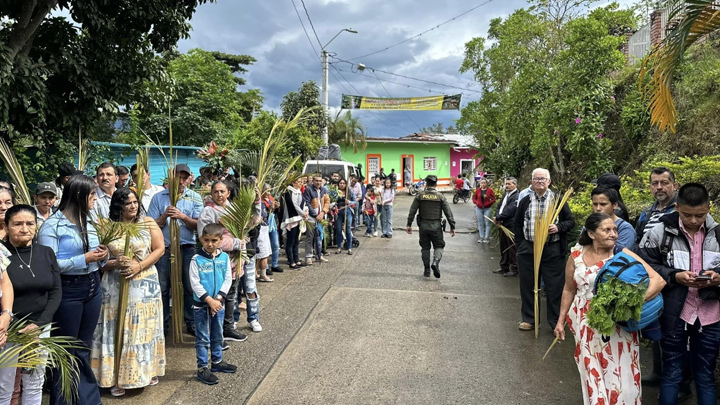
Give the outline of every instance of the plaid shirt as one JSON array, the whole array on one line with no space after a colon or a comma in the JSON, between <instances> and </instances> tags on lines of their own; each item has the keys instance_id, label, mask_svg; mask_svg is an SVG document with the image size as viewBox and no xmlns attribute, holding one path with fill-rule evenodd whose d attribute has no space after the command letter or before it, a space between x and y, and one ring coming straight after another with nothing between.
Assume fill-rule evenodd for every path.
<instances>
[{"instance_id":1,"label":"plaid shirt","mask_svg":"<svg viewBox=\"0 0 720 405\"><path fill-rule=\"evenodd\" d=\"M544 214L547 210L554 202L556 197L555 193L548 189L542 197L540 197L534 192L530 192L530 203L527 210L524 215L524 235L526 240L530 241L534 241L535 231L535 221L538 214ZM548 235L547 243L559 241L560 237L559 233Z\"/></svg>"},{"instance_id":2,"label":"plaid shirt","mask_svg":"<svg viewBox=\"0 0 720 405\"><path fill-rule=\"evenodd\" d=\"M680 318L687 323L692 325L699 319L701 325L706 326L720 321L720 303L717 299L713 300L703 300L699 297L698 288L688 288L688 292L686 298L684 306L681 312ZM679 224L681 229L688 241L690 248L690 270L697 275L703 270L703 246L706 235L706 230L704 224L692 237L686 230L681 219L680 219Z\"/></svg>"}]
</instances>

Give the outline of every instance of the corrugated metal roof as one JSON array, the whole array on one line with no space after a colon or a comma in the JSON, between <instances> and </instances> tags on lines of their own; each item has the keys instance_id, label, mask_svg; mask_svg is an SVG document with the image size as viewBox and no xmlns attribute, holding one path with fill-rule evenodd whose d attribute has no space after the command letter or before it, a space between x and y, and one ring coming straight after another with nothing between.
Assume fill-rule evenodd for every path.
<instances>
[{"instance_id":1,"label":"corrugated metal roof","mask_svg":"<svg viewBox=\"0 0 720 405\"><path fill-rule=\"evenodd\" d=\"M438 134L418 133L414 133L407 136L399 138L387 138L381 137L367 138L367 142L385 142L404 143L408 142L423 143L437 143L452 144L459 147L475 148L475 138L469 135L457 134Z\"/></svg>"}]
</instances>

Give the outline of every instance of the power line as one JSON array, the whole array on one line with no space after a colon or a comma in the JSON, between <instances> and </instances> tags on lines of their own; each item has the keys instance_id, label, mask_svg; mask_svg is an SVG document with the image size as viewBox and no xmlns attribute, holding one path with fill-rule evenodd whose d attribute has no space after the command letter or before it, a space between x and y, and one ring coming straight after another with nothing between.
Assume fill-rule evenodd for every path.
<instances>
[{"instance_id":1,"label":"power line","mask_svg":"<svg viewBox=\"0 0 720 405\"><path fill-rule=\"evenodd\" d=\"M415 86L410 85L394 81L385 79L381 79L386 82L391 83L398 85L425 91L432 93L443 95L445 95L445 93L432 90ZM335 68L339 71L353 73L364 77L373 78L373 76L363 74L357 71L349 71Z\"/></svg>"},{"instance_id":2,"label":"power line","mask_svg":"<svg viewBox=\"0 0 720 405\"><path fill-rule=\"evenodd\" d=\"M342 75L341 71L334 66L330 65L334 68L347 84L358 94L360 93L358 89L353 86L351 82ZM413 132L414 131L410 131L403 127L391 118L383 115L379 115L382 117L389 120L399 128L404 131L405 131L405 134L409 134ZM374 115L374 112L371 112L371 115Z\"/></svg>"},{"instance_id":3,"label":"power line","mask_svg":"<svg viewBox=\"0 0 720 405\"><path fill-rule=\"evenodd\" d=\"M419 37L424 34L439 28L444 25L449 23L489 3L494 0L486 0L486 1L440 24L436 26L404 40L395 44L374 52L361 56L350 59L351 60L355 60L363 58L377 54L383 52Z\"/></svg>"},{"instance_id":4,"label":"power line","mask_svg":"<svg viewBox=\"0 0 720 405\"><path fill-rule=\"evenodd\" d=\"M416 81L422 82L438 86L456 89L469 92L478 93L482 94L483 92L481 91L450 85L436 82L428 80L416 78L405 75L395 73L386 71L376 68L365 66L364 65L364 69L370 70L374 72L379 72L394 76ZM337 61L348 63L357 68L357 65L349 61L335 57L333 58L339 60Z\"/></svg>"},{"instance_id":5,"label":"power line","mask_svg":"<svg viewBox=\"0 0 720 405\"><path fill-rule=\"evenodd\" d=\"M307 38L314 52L315 56L317 56L319 60L321 60L319 54L315 48L309 35L305 27L298 10L297 8L294 0L291 0L299 20Z\"/></svg>"},{"instance_id":6,"label":"power line","mask_svg":"<svg viewBox=\"0 0 720 405\"><path fill-rule=\"evenodd\" d=\"M388 95L389 97L393 97L386 88L383 83L377 76L373 70L373 73L375 77L379 83ZM414 121L407 112L403 110L404 115L412 122L416 125L419 131L421 127L421 126Z\"/></svg>"},{"instance_id":7,"label":"power line","mask_svg":"<svg viewBox=\"0 0 720 405\"><path fill-rule=\"evenodd\" d=\"M304 2L304 0L301 0L302 5L304 9L309 22L313 32L321 50L323 48L315 29L311 19L307 8Z\"/></svg>"}]
</instances>

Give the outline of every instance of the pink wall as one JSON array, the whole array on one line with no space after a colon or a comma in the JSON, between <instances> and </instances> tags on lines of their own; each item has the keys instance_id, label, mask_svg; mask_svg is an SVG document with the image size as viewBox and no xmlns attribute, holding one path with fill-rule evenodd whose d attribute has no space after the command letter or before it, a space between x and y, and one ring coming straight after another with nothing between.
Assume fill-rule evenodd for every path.
<instances>
[{"instance_id":1,"label":"pink wall","mask_svg":"<svg viewBox=\"0 0 720 405\"><path fill-rule=\"evenodd\" d=\"M450 152L451 164L450 170L451 176L458 176L461 172L461 160L472 159L478 152L473 149L463 149L450 147ZM477 165L480 161L480 159L475 159L473 164ZM471 179L474 178L474 174L467 176Z\"/></svg>"}]
</instances>

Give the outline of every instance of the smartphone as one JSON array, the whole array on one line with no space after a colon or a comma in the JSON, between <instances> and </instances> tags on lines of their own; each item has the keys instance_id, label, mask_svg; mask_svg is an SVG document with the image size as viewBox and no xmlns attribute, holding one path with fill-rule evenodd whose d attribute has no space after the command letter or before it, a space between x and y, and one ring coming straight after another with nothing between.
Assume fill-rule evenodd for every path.
<instances>
[{"instance_id":1,"label":"smartphone","mask_svg":"<svg viewBox=\"0 0 720 405\"><path fill-rule=\"evenodd\" d=\"M699 275L695 277L695 280L702 281L707 280L711 280L712 277L709 275Z\"/></svg>"}]
</instances>

